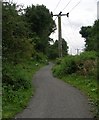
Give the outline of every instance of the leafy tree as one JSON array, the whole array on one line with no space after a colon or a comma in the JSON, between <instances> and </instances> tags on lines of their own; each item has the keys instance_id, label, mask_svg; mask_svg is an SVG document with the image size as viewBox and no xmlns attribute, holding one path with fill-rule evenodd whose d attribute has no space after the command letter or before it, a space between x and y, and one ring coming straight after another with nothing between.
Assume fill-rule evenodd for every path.
<instances>
[{"instance_id":1,"label":"leafy tree","mask_svg":"<svg viewBox=\"0 0 99 120\"><path fill-rule=\"evenodd\" d=\"M49 59L54 59L58 57L59 56L58 49L58 41L56 40L53 45L49 45L48 52L47 54L49 55L47 55Z\"/></svg>"},{"instance_id":2,"label":"leafy tree","mask_svg":"<svg viewBox=\"0 0 99 120\"><path fill-rule=\"evenodd\" d=\"M3 23L3 29L2 31L3 35L2 39L3 53L3 60L8 60L6 61L14 62L16 63L25 58L26 60L26 58L30 58L30 57L32 53L31 51L33 51L33 46L30 42L29 38L28 37L29 35L28 34L29 28L28 30L27 24L23 19L21 15L18 14L17 8L16 4L9 3L7 2L3 2L3 8L2 6L3 12L3 17L2 15Z\"/></svg>"},{"instance_id":3,"label":"leafy tree","mask_svg":"<svg viewBox=\"0 0 99 120\"><path fill-rule=\"evenodd\" d=\"M81 36L85 38L86 46L86 51L90 51L95 50L96 52L97 48L97 42L98 44L97 38L99 35L99 20L97 20L95 21L93 26L89 26L85 27L83 26L80 31L80 34L83 35Z\"/></svg>"},{"instance_id":4,"label":"leafy tree","mask_svg":"<svg viewBox=\"0 0 99 120\"><path fill-rule=\"evenodd\" d=\"M67 43L64 38L63 40L62 38L62 50L63 56L66 56L68 53L68 48Z\"/></svg>"},{"instance_id":5,"label":"leafy tree","mask_svg":"<svg viewBox=\"0 0 99 120\"><path fill-rule=\"evenodd\" d=\"M25 11L25 14L24 15L26 19L28 24L29 24L31 31L37 35L39 39L38 39L35 41L36 45L36 49L38 49L38 51L45 53L46 53L46 49L47 50L46 48L48 47L49 38L49 36L53 31L54 33L55 27L56 29L55 23L52 18L51 14L47 8L43 5L38 5L36 6L32 5L31 7L27 7Z\"/></svg>"},{"instance_id":6,"label":"leafy tree","mask_svg":"<svg viewBox=\"0 0 99 120\"><path fill-rule=\"evenodd\" d=\"M17 63L25 59L30 58L35 56L36 52L42 52L45 54L47 54L50 39L49 36L55 29L56 28L55 23L52 18L51 14L47 8L43 5L38 5L36 6L32 5L31 7L27 7L24 12L22 11L21 6L17 5L13 3L5 2L3 2L3 17L2 15L3 21L3 32L2 30L3 35L3 39L2 43L3 47L3 60L12 61L10 62Z\"/></svg>"},{"instance_id":7,"label":"leafy tree","mask_svg":"<svg viewBox=\"0 0 99 120\"><path fill-rule=\"evenodd\" d=\"M50 59L54 59L59 57L58 43L58 40L56 40L53 45L49 45L49 49L48 56ZM62 41L62 52L63 56L66 56L67 55L68 45L67 47L67 43L63 38Z\"/></svg>"}]
</instances>

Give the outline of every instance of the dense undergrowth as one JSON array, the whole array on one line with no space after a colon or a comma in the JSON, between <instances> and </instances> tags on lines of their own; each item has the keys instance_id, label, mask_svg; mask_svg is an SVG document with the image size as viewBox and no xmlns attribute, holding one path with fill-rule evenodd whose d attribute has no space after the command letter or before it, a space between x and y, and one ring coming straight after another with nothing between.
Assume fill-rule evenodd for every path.
<instances>
[{"instance_id":1,"label":"dense undergrowth","mask_svg":"<svg viewBox=\"0 0 99 120\"><path fill-rule=\"evenodd\" d=\"M36 59L34 62L33 60L25 62L26 63L16 64L15 65L7 62L8 63L3 63L3 68L2 72L3 70L2 86L3 86L2 91L3 95L2 100L2 118L10 118L14 117L15 114L19 112L25 107L27 106L27 104L29 101L31 97L31 95L32 97L35 91L35 87L32 84L32 78L34 73L41 67L47 63L46 59L42 58L40 62L39 59L37 63Z\"/></svg>"},{"instance_id":2,"label":"dense undergrowth","mask_svg":"<svg viewBox=\"0 0 99 120\"><path fill-rule=\"evenodd\" d=\"M92 110L94 113L95 117L98 117L99 116L98 107L98 94L97 77L97 57L96 52L92 51L88 52L85 52L80 55L73 56L69 56L71 55L65 57L61 59L57 59L56 62L55 66L53 68L53 73L55 77L58 77L68 83L76 87L81 90L88 96L90 104L92 105Z\"/></svg>"},{"instance_id":3,"label":"dense undergrowth","mask_svg":"<svg viewBox=\"0 0 99 120\"><path fill-rule=\"evenodd\" d=\"M49 10L43 5L35 5L37 6L31 5L29 8L28 6L23 11L23 7L21 5L17 5L17 3L13 3L13 1L2 1L2 13L3 11L2 18L3 19L2 24L3 29L2 32L3 36L2 37L2 65L3 63L2 70L2 92L3 96L2 100L3 100L2 104L3 114L3 118L9 118L13 117L16 113L21 111L27 104L34 91L34 87L31 84L32 77L36 70L37 71L42 65L46 64L47 60L46 61L47 57L46 56L48 55L50 51L48 49L50 46L49 42L51 41L50 37L49 37L51 33L55 30L56 26L51 14Z\"/></svg>"}]
</instances>

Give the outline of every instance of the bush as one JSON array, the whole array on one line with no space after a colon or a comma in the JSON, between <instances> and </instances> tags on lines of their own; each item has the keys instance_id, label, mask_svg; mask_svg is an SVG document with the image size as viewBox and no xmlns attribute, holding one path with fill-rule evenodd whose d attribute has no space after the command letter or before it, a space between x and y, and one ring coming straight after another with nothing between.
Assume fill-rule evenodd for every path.
<instances>
[{"instance_id":1,"label":"bush","mask_svg":"<svg viewBox=\"0 0 99 120\"><path fill-rule=\"evenodd\" d=\"M53 72L54 76L55 76L62 79L63 80L68 83L76 87L84 92L88 95L90 99L90 103L92 104L94 109L93 109L97 117L98 115L99 117L99 112L97 108L98 108L98 100L97 96L99 89L98 91L97 84L97 80L96 82L97 76L97 57L96 52L92 51L88 52L85 52L80 55L72 56L66 56L65 58L59 59L56 61L56 64L53 68Z\"/></svg>"},{"instance_id":2,"label":"bush","mask_svg":"<svg viewBox=\"0 0 99 120\"><path fill-rule=\"evenodd\" d=\"M63 76L67 74L71 74L76 72L78 69L76 62L73 56L68 56L64 58L61 60L62 59L58 59L56 63L57 65L55 66L58 66L54 68L53 71L55 73L59 76ZM57 72L56 73L56 71L57 71Z\"/></svg>"},{"instance_id":3,"label":"bush","mask_svg":"<svg viewBox=\"0 0 99 120\"><path fill-rule=\"evenodd\" d=\"M56 63L57 65L61 64L62 59L58 58L56 59Z\"/></svg>"},{"instance_id":4,"label":"bush","mask_svg":"<svg viewBox=\"0 0 99 120\"><path fill-rule=\"evenodd\" d=\"M27 104L32 95L34 95L35 89L35 88L32 83L32 78L34 74L40 67L44 65L45 64L39 63L37 64L39 65L36 65L38 61L33 61L33 58L32 60L26 61L20 64L16 64L8 63L7 61L7 63L3 61L3 67L2 71L3 73L2 77L3 75L2 82L3 82L2 87L2 91L3 95L2 100L2 110L3 110L2 112L3 118L10 118L8 117L12 118L16 113L21 111Z\"/></svg>"},{"instance_id":5,"label":"bush","mask_svg":"<svg viewBox=\"0 0 99 120\"><path fill-rule=\"evenodd\" d=\"M81 59L84 60L95 60L97 55L98 54L94 51L88 51L81 53L81 55L79 56L81 61Z\"/></svg>"},{"instance_id":6,"label":"bush","mask_svg":"<svg viewBox=\"0 0 99 120\"><path fill-rule=\"evenodd\" d=\"M83 76L87 75L96 77L96 72L97 74L96 69L97 64L96 57L96 52L93 51L89 52L85 52L78 56L79 55L73 56L66 56L65 58L59 59L56 60L56 65L53 69L54 76L56 73L56 76L61 76L59 77L64 76L68 74L70 74L77 73L75 74L85 75Z\"/></svg>"},{"instance_id":7,"label":"bush","mask_svg":"<svg viewBox=\"0 0 99 120\"><path fill-rule=\"evenodd\" d=\"M2 70L3 76L3 77L2 81L4 86L8 86L12 87L13 90L18 90L20 88L25 89L30 87L30 82L29 78L28 78L26 73L24 69L23 69L18 66L14 66L10 64L7 64L3 66L3 72Z\"/></svg>"},{"instance_id":8,"label":"bush","mask_svg":"<svg viewBox=\"0 0 99 120\"><path fill-rule=\"evenodd\" d=\"M38 54L37 51L33 57L33 60L36 61L41 62L39 63L44 63L45 64L46 63L47 65L48 61L47 58L48 60L47 56L42 53L39 52Z\"/></svg>"}]
</instances>

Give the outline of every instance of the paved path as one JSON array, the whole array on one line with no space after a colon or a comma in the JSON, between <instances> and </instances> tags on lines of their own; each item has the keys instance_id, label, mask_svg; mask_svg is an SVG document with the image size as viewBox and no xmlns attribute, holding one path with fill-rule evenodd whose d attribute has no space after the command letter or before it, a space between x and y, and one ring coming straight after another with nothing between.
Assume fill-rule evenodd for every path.
<instances>
[{"instance_id":1,"label":"paved path","mask_svg":"<svg viewBox=\"0 0 99 120\"><path fill-rule=\"evenodd\" d=\"M88 104L87 97L84 96L80 91L73 87L65 83L64 82L53 77L51 71L52 65L50 62L50 64L42 68L38 71L34 77L33 84L35 84L36 90L35 94L32 98L27 108L22 112L17 115L16 114L16 118L92 118L92 113L88 111L90 111L90 107Z\"/></svg>"}]
</instances>

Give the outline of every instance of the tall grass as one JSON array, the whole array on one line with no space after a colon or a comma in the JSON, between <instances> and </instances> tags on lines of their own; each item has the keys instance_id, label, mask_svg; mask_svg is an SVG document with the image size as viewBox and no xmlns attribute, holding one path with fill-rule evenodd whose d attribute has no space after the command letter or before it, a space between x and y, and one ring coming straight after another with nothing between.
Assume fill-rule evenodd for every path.
<instances>
[{"instance_id":1,"label":"tall grass","mask_svg":"<svg viewBox=\"0 0 99 120\"><path fill-rule=\"evenodd\" d=\"M2 113L2 117L5 118L10 118L14 117L15 114L19 112L25 107L26 107L27 104L29 100L33 95L35 91L35 89L33 85L32 84L32 79L33 75L40 67L44 65L44 63L42 62L38 63L37 61L31 61L33 60L23 63L14 65L10 63L4 63L3 66L3 78L2 83L3 81L3 86L2 90L3 96L2 109L3 109Z\"/></svg>"}]
</instances>

